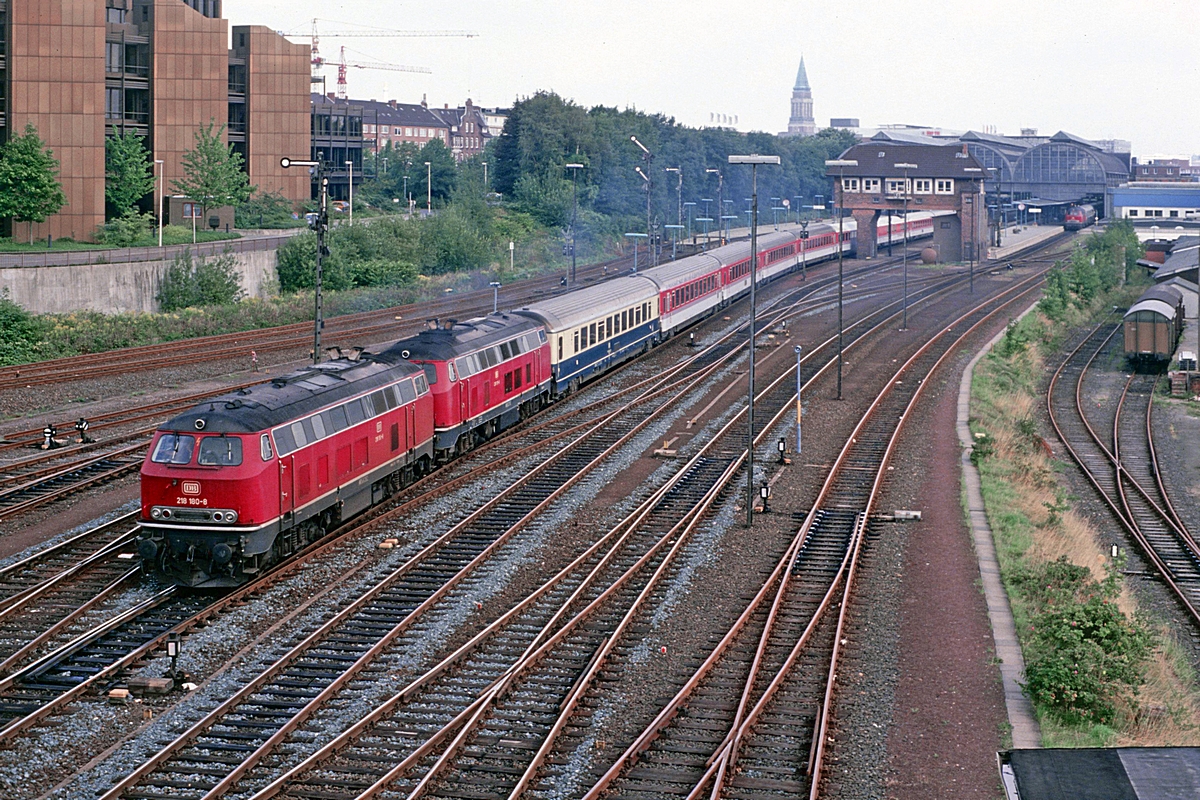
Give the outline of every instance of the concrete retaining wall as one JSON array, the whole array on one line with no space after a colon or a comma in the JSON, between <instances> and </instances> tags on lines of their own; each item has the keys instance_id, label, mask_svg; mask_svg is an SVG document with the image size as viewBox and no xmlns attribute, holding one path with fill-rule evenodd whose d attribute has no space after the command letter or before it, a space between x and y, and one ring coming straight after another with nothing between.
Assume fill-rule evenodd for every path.
<instances>
[{"instance_id":1,"label":"concrete retaining wall","mask_svg":"<svg viewBox=\"0 0 1200 800\"><path fill-rule=\"evenodd\" d=\"M32 313L65 313L85 309L109 313L158 311L156 297L164 274L173 261L158 260L78 265L8 268L0 268L0 290L8 289L10 299ZM241 285L247 297L263 297L277 289L277 249L231 253L241 274Z\"/></svg>"}]
</instances>

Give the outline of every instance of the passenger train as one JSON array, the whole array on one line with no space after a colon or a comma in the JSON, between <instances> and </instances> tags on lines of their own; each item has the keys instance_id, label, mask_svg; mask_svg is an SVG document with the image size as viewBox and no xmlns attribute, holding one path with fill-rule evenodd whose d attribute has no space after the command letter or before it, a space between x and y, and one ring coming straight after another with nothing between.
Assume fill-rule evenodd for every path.
<instances>
[{"instance_id":1,"label":"passenger train","mask_svg":"<svg viewBox=\"0 0 1200 800\"><path fill-rule=\"evenodd\" d=\"M750 244L739 242L503 312L461 322L431 320L424 331L372 353L356 349L330 360L209 400L164 423L156 432L141 470L141 505L138 550L144 561L179 584L196 587L238 586L438 466L470 450L622 362L644 352L749 291ZM756 272L760 285L801 266L855 252L856 226L846 219L839 243L838 228L827 223L809 225L807 239L792 231L761 234ZM932 235L932 217L911 213L907 225L910 238Z\"/></svg>"}]
</instances>

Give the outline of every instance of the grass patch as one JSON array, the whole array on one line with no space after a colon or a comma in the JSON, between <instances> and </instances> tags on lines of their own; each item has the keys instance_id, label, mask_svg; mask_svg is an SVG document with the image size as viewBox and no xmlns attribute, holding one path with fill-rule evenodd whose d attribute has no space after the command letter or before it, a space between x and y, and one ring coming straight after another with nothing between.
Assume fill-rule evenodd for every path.
<instances>
[{"instance_id":1,"label":"grass patch","mask_svg":"<svg viewBox=\"0 0 1200 800\"><path fill-rule=\"evenodd\" d=\"M1045 746L1194 745L1200 742L1200 701L1193 672L1168 634L1168 628L1142 615L1121 576L1121 562L1110 559L1097 531L1073 509L1073 499L1056 480L1060 465L1038 433L1034 412L1045 401L1041 384L1049 358L1059 361L1066 331L1110 318L1112 306L1129 305L1145 288L1125 282L1142 250L1128 225L1117 224L1101 235L1093 235L1051 271L1036 311L1010 327L973 372L970 424L975 443L971 456L980 473L982 491L1026 664L1026 690L1040 718Z\"/></svg>"},{"instance_id":2,"label":"grass patch","mask_svg":"<svg viewBox=\"0 0 1200 800\"><path fill-rule=\"evenodd\" d=\"M1073 498L1057 483L1058 466L1038 434L1033 412L1045 401L1041 381L1049 355L1058 360L1065 331L1103 313L1139 288L1123 287L1094 297L1092 302L1063 309L1064 324L1037 311L1011 327L975 370L972 383L971 424L984 501L1027 664L1027 687L1042 726L1044 747L1096 747L1120 745L1200 745L1200 705L1193 672L1163 626L1142 616L1098 534L1073 508ZM1051 593L1049 576L1070 574L1069 588ZM1148 645L1142 653L1139 636Z\"/></svg>"}]
</instances>

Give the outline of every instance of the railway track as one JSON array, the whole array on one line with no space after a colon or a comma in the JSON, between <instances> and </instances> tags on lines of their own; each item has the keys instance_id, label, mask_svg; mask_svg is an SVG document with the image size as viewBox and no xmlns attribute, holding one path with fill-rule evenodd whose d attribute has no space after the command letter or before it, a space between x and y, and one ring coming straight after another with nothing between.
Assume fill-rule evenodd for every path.
<instances>
[{"instance_id":1,"label":"railway track","mask_svg":"<svg viewBox=\"0 0 1200 800\"><path fill-rule=\"evenodd\" d=\"M724 442L725 452L712 442L664 488L601 540L617 536L637 519L635 531L651 533L651 550L636 549L624 558L636 560L621 573L624 563L615 558L608 568L622 577L614 582L597 581L595 598L563 628L539 627L526 618L518 629L525 635L540 631L525 647L526 656L515 663L511 656L521 648L496 634L503 652L456 653L430 671L439 675L457 663L453 685L426 686L438 676L425 673L356 726L355 734L382 724L395 733L384 747L371 733L363 746L374 755L346 757L349 744L342 740L330 746L354 763L331 778L325 760L302 778L293 772L268 787L266 797L286 784L297 790L287 796L337 797L374 774L381 789L399 775L382 769L380 748L398 760L400 751L411 751L393 770L404 771L426 761L403 785L428 786L440 773L453 753L471 745L462 742L479 737L501 750L489 764L509 764L536 752L537 730L548 740L546 694L554 701L576 692L587 683L586 674L597 669L636 612L634 601L645 599L690 530L736 472L746 451L744 433L739 434L739 415L725 425L715 442ZM309 717L305 710L297 711L294 723L261 742L252 754L232 744L245 741L252 733L239 726L222 724L227 715L264 726L264 721L230 707L213 719L203 720L105 796L156 796L167 791L183 796L216 797L230 789L256 762L279 746L293 728ZM522 731L495 736L477 724L510 721ZM278 697L279 693L251 684L245 697ZM790 385L790 372L786 371L764 395ZM502 620L519 613L535 601L536 594L502 616ZM214 751L221 752L219 768L201 759ZM832 362L832 338L822 348L826 365ZM393 711L416 714L421 720L390 718ZM484 630L471 641L476 645L496 632ZM631 576L649 572L648 583L640 586ZM777 413L787 410L789 397L781 395ZM418 700L430 691L436 696L436 705ZM476 673L458 662L477 659ZM205 764L202 776L188 770L196 763ZM443 742L449 747L436 758L432 752ZM564 618L568 606L560 606L554 617ZM544 667L530 676L523 675L536 665ZM564 573L542 588L549 591ZM478 772L488 773L488 765L479 765ZM430 733L430 726L440 721L442 725ZM261 706L252 706L248 712L261 712ZM223 739L213 731L232 734ZM216 771L233 770L221 777Z\"/></svg>"},{"instance_id":2,"label":"railway track","mask_svg":"<svg viewBox=\"0 0 1200 800\"><path fill-rule=\"evenodd\" d=\"M1092 402L1085 402L1085 383L1090 366L1109 348L1121 325L1106 321L1096 326L1071 351L1052 377L1047 393L1047 407L1053 428L1073 459L1105 503L1194 621L1200 625L1200 549L1186 528L1180 524L1160 486L1148 428L1149 408L1141 406L1141 413L1123 414L1127 405L1151 404L1153 380L1130 377L1119 400L1112 408L1113 417L1097 431L1090 418ZM1135 381L1142 389L1130 394Z\"/></svg>"},{"instance_id":3,"label":"railway track","mask_svg":"<svg viewBox=\"0 0 1200 800\"><path fill-rule=\"evenodd\" d=\"M608 792L624 797L818 797L826 747L826 731L836 702L837 674L859 558L875 503L888 477L888 465L905 422L934 372L966 337L1035 290L1039 275L981 304L943 328L903 364L868 409L845 444L819 492L813 507L763 587L676 695L583 796L590 800ZM554 783L551 769L544 785Z\"/></svg>"},{"instance_id":4,"label":"railway track","mask_svg":"<svg viewBox=\"0 0 1200 800\"><path fill-rule=\"evenodd\" d=\"M0 368L0 388L26 387L108 376L225 359L249 359L251 350L264 353L307 348L311 350L312 323L306 322L156 344ZM341 315L327 319L324 334L326 342L344 341L348 338L365 339L364 343L410 335L420 329L428 318L438 316L474 316L491 311L493 292L485 288L417 303L371 311ZM524 280L505 288L504 301L514 306L566 291L560 284L558 274ZM578 271L582 282L592 282L619 275L629 258L582 267Z\"/></svg>"},{"instance_id":5,"label":"railway track","mask_svg":"<svg viewBox=\"0 0 1200 800\"><path fill-rule=\"evenodd\" d=\"M554 459L562 465L560 475L546 484L547 477L539 474L537 481L522 490L530 494L526 497L510 496L501 501L494 500L482 510L499 509L500 518L491 518L486 522L475 522L472 528L463 528L470 522L470 518L453 529L459 535L467 532L469 546L460 555L460 560L450 564L458 564L468 555L478 550L477 558L494 545L487 542L499 542L496 531L503 531L499 536L507 536L521 524L521 520L549 502L568 485L566 481L578 480L582 471L579 463L581 459L590 466L597 462L600 456L593 452L600 447L601 453L610 452L623 441L627 439L648 421L650 417L638 423L636 427L626 430L625 425L614 424L615 415L609 415L601 420L592 430L591 452L573 452L571 446L560 451ZM667 376L673 381L658 391L674 391L686 381L705 377L738 349L726 347L723 351L715 347L696 358L688 359L686 372L692 373L691 377ZM297 676L288 671L287 664L302 657L302 664L320 663L321 659L315 658L306 651L303 656L297 653L279 660L279 674L285 677L277 678L296 684L302 682L316 690L326 679L329 683L319 694L337 691L344 682L351 680L353 676ZM170 754L165 747L163 756L152 760L160 763L165 771L164 784L178 788L181 772L173 772L170 766L171 760L168 756L176 756L189 764L188 756L197 747L211 748L210 738L200 738L199 731L184 737L188 742L181 741ZM409 580L415 580L418 587L440 587L438 596L450 589L454 582L442 574L431 576L419 574ZM404 597L406 602L401 602L393 613L400 616L397 626L404 622L405 613L412 613L417 609L412 605L420 595L410 584L405 584ZM248 703L253 703L253 695L281 696L275 685L250 685L241 699ZM330 662L343 664L356 654L358 659L373 658L379 654L372 651L386 643L380 640L363 653L338 656ZM238 762L240 771L252 767L253 758L241 758ZM369 637L351 636L352 640L360 642L361 647L368 648ZM296 725L308 714L303 708L296 712ZM248 735L247 731L239 730L233 738L241 740ZM220 768L210 764L206 769L208 778L213 777L212 770ZM343 648L345 636L338 633L335 638ZM262 729L263 720L258 719L260 733L266 734ZM290 731L290 727L286 730L281 729L277 735L281 736ZM212 728L219 724L215 721L210 721L207 727ZM549 486L561 484L562 488L549 490ZM734 336L736 332L726 335L726 341ZM317 698L310 697L308 702L316 702ZM270 742L264 742L263 747L270 747ZM437 600L436 595L425 602ZM634 419L640 418L640 414L633 414ZM225 780L232 780L237 776L231 776ZM232 708L224 711L232 713ZM212 783L206 779L201 782ZM136 774L129 779L136 779ZM570 463L573 458L576 463Z\"/></svg>"},{"instance_id":6,"label":"railway track","mask_svg":"<svg viewBox=\"0 0 1200 800\"><path fill-rule=\"evenodd\" d=\"M12 476L11 486L0 490L0 521L6 520L19 513L24 512L90 487L132 472L140 467L148 442L142 441L98 455L85 457L70 463L41 468L25 475Z\"/></svg>"}]
</instances>

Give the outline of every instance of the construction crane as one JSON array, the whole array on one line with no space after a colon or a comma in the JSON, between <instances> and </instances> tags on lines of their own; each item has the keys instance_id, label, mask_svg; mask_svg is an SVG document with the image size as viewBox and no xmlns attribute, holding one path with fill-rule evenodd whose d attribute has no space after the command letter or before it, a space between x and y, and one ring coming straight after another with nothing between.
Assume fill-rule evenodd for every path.
<instances>
[{"instance_id":1,"label":"construction crane","mask_svg":"<svg viewBox=\"0 0 1200 800\"><path fill-rule=\"evenodd\" d=\"M339 38L472 38L479 36L473 31L406 31L377 28L367 28L363 30L350 30L330 32L326 31L324 36ZM406 67L381 63L348 64L345 60L345 48L342 48L342 57L339 63L338 86L338 99L346 99L346 72L349 67L398 71L430 73L429 69ZM314 18L312 22L311 35L311 45L312 83L321 83L324 79L319 73L326 63L319 50L318 18Z\"/></svg>"},{"instance_id":2,"label":"construction crane","mask_svg":"<svg viewBox=\"0 0 1200 800\"><path fill-rule=\"evenodd\" d=\"M428 74L432 72L429 68L398 65L380 62L349 63L346 58L346 46L341 46L340 51L340 60L338 64L337 92L336 96L340 100L348 100L347 83L347 76L348 68L380 70Z\"/></svg>"}]
</instances>

